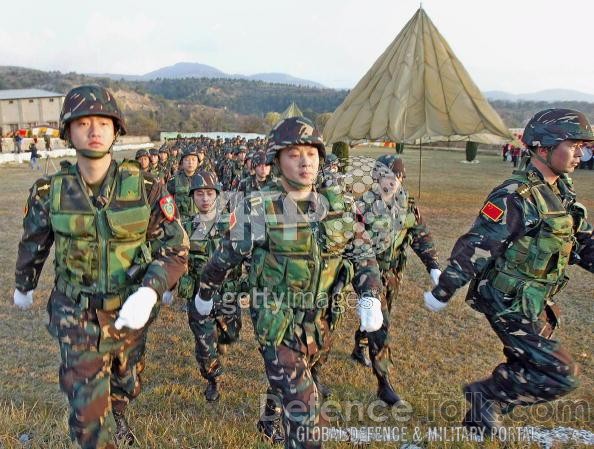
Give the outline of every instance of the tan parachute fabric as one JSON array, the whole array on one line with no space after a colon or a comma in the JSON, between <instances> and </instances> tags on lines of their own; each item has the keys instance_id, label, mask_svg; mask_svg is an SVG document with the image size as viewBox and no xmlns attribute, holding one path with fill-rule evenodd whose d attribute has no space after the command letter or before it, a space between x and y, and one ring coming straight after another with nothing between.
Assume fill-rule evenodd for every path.
<instances>
[{"instance_id":1,"label":"tan parachute fabric","mask_svg":"<svg viewBox=\"0 0 594 449\"><path fill-rule=\"evenodd\" d=\"M386 140L409 143L466 140L483 143L496 143L512 139L510 133L500 117L487 101L423 9L419 9L408 23L336 110L325 126L323 134L326 142L365 140Z\"/></svg>"},{"instance_id":2,"label":"tan parachute fabric","mask_svg":"<svg viewBox=\"0 0 594 449\"><path fill-rule=\"evenodd\" d=\"M281 114L281 120L293 117L303 117L303 113L302 112L296 104L295 102L292 102L290 106Z\"/></svg>"}]
</instances>

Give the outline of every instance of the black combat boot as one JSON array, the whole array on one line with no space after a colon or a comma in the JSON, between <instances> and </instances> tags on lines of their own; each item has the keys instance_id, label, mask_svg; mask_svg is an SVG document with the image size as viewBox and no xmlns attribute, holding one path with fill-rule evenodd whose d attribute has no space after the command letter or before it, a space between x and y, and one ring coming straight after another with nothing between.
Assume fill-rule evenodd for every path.
<instances>
[{"instance_id":1,"label":"black combat boot","mask_svg":"<svg viewBox=\"0 0 594 449\"><path fill-rule=\"evenodd\" d=\"M116 424L115 440L119 444L129 445L133 445L136 441L135 437L128 425L126 418L122 412L118 412L114 410L113 413Z\"/></svg>"},{"instance_id":2,"label":"black combat boot","mask_svg":"<svg viewBox=\"0 0 594 449\"><path fill-rule=\"evenodd\" d=\"M495 431L502 426L501 409L501 405L499 401L490 399L481 387L481 382L474 382L463 387L465 398L471 405L465 416L462 424L469 429L477 429L485 435L490 436Z\"/></svg>"},{"instance_id":3,"label":"black combat boot","mask_svg":"<svg viewBox=\"0 0 594 449\"><path fill-rule=\"evenodd\" d=\"M401 400L397 393L395 391L390 382L389 378L387 374L382 374L377 371L374 371L378 381L378 387L377 396L384 402L389 406L397 405Z\"/></svg>"},{"instance_id":4,"label":"black combat boot","mask_svg":"<svg viewBox=\"0 0 594 449\"><path fill-rule=\"evenodd\" d=\"M282 424L281 413L280 408L277 408L274 399L267 399L263 414L257 424L257 429L263 435L264 439L272 444L283 444L285 440Z\"/></svg>"},{"instance_id":5,"label":"black combat boot","mask_svg":"<svg viewBox=\"0 0 594 449\"><path fill-rule=\"evenodd\" d=\"M319 365L314 365L311 369L311 374L321 399L326 399L331 396L332 393L330 388L326 387L325 385L321 383L320 378L320 369L321 369Z\"/></svg>"},{"instance_id":6,"label":"black combat boot","mask_svg":"<svg viewBox=\"0 0 594 449\"><path fill-rule=\"evenodd\" d=\"M208 384L204 392L205 399L209 402L215 402L219 400L220 396L220 394L217 387L217 382L216 377L214 378L208 379Z\"/></svg>"},{"instance_id":7,"label":"black combat boot","mask_svg":"<svg viewBox=\"0 0 594 449\"><path fill-rule=\"evenodd\" d=\"M208 382L208 384L204 392L205 399L209 402L215 402L220 398L220 394L218 390L217 382L217 378L223 373L223 368L219 360L215 359L207 370L201 366L200 370L201 374Z\"/></svg>"},{"instance_id":8,"label":"black combat boot","mask_svg":"<svg viewBox=\"0 0 594 449\"><path fill-rule=\"evenodd\" d=\"M358 329L355 333L355 345L353 350L351 354L351 358L362 365L366 367L371 367L372 363L367 354L367 346L363 340L366 340L366 335Z\"/></svg>"}]
</instances>

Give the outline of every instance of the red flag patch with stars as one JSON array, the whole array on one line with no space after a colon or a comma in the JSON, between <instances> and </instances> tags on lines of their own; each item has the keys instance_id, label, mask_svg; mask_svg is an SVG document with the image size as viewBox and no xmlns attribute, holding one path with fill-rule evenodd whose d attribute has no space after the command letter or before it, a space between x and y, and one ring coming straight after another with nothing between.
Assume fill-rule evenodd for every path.
<instances>
[{"instance_id":1,"label":"red flag patch with stars","mask_svg":"<svg viewBox=\"0 0 594 449\"><path fill-rule=\"evenodd\" d=\"M163 213L167 220L171 222L175 219L175 203L172 195L170 193L169 195L162 197L159 202L160 207Z\"/></svg>"},{"instance_id":2,"label":"red flag patch with stars","mask_svg":"<svg viewBox=\"0 0 594 449\"><path fill-rule=\"evenodd\" d=\"M490 219L495 222L500 221L504 213L504 211L493 203L489 201L484 206L481 210L481 213L486 217Z\"/></svg>"}]
</instances>

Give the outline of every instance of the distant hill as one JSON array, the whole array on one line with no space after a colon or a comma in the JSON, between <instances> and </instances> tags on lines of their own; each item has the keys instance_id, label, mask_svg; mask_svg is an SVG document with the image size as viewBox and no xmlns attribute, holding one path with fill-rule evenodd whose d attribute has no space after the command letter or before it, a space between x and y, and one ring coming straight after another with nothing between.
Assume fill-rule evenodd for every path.
<instances>
[{"instance_id":1,"label":"distant hill","mask_svg":"<svg viewBox=\"0 0 594 449\"><path fill-rule=\"evenodd\" d=\"M488 91L483 94L490 100L515 101L533 101L537 102L542 101L549 102L568 101L587 102L594 103L594 95L573 90L561 89L550 89L532 93L516 94L500 91Z\"/></svg>"},{"instance_id":2,"label":"distant hill","mask_svg":"<svg viewBox=\"0 0 594 449\"><path fill-rule=\"evenodd\" d=\"M323 85L314 81L302 79L283 73L260 73L252 75L230 74L224 72L214 67L205 64L186 62L181 62L170 66L164 67L142 75L100 74L88 74L91 76L105 77L116 80L137 81L147 81L159 79L207 78L234 79L244 79L279 84L284 84L308 87L324 88Z\"/></svg>"}]
</instances>

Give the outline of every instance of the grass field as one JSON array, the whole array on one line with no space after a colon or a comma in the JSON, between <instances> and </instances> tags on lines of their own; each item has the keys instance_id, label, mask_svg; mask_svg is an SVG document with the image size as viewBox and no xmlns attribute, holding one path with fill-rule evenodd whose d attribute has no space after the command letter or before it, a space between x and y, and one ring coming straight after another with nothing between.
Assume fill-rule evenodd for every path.
<instances>
[{"instance_id":1,"label":"grass field","mask_svg":"<svg viewBox=\"0 0 594 449\"><path fill-rule=\"evenodd\" d=\"M222 399L214 405L205 402L202 393L206 382L200 377L193 354L194 342L184 314L176 303L171 307L163 307L159 318L150 330L143 393L128 409L129 420L139 439L140 448L267 448L254 430L259 408L259 394L264 392L266 385L261 358L257 352L250 321L245 314L242 339L223 359L226 371L222 381ZM501 345L481 315L471 310L463 301L465 291L460 291L442 314L432 314L423 308L422 292L430 287L429 276L412 253L399 299L392 312L393 381L401 396L413 406L405 421L397 421L392 413L381 407L375 409L376 421L365 415L360 421L356 414L336 425L356 427L371 426L406 427L408 442L412 441L415 426L424 432L431 426L458 426L466 409L460 388L466 382L487 376L502 359ZM13 307L14 267L24 205L29 188L38 174L25 164L0 167L4 187L0 199L0 213L3 234L0 243L0 349L0 448L71 448L67 427L67 403L58 386L59 349L45 329L47 318L45 304L53 283L52 260L47 261L31 310L23 312ZM509 175L512 169L497 156L480 156L480 164L462 164L463 153L425 151L423 163L423 186L420 207L437 243L442 263L447 258L456 238L468 229L490 189ZM552 406L525 409L505 422L509 426L566 426L594 431L591 409L594 404L594 366L592 360L594 291L591 275L580 268L569 267L570 284L558 297L564 311L563 325L558 336L574 356L580 367L581 387L568 397ZM355 311L351 310L337 333L333 353L323 372L323 380L334 392L333 399L343 406L350 401L360 401L367 405L375 400L376 381L371 371L354 364L349 357L352 347L352 334L357 325ZM577 172L574 177L579 199L594 212L594 172ZM416 196L419 168L417 151L403 155L407 165L409 190ZM477 447L475 442L431 442L424 438L414 444L421 447L467 448ZM480 447L530 448L527 442L505 443L490 441ZM376 443L368 447L399 447L400 443ZM361 153L374 157L380 154L381 149L366 149ZM332 442L325 448L352 447L346 443ZM573 442L555 447L576 447Z\"/></svg>"}]
</instances>

